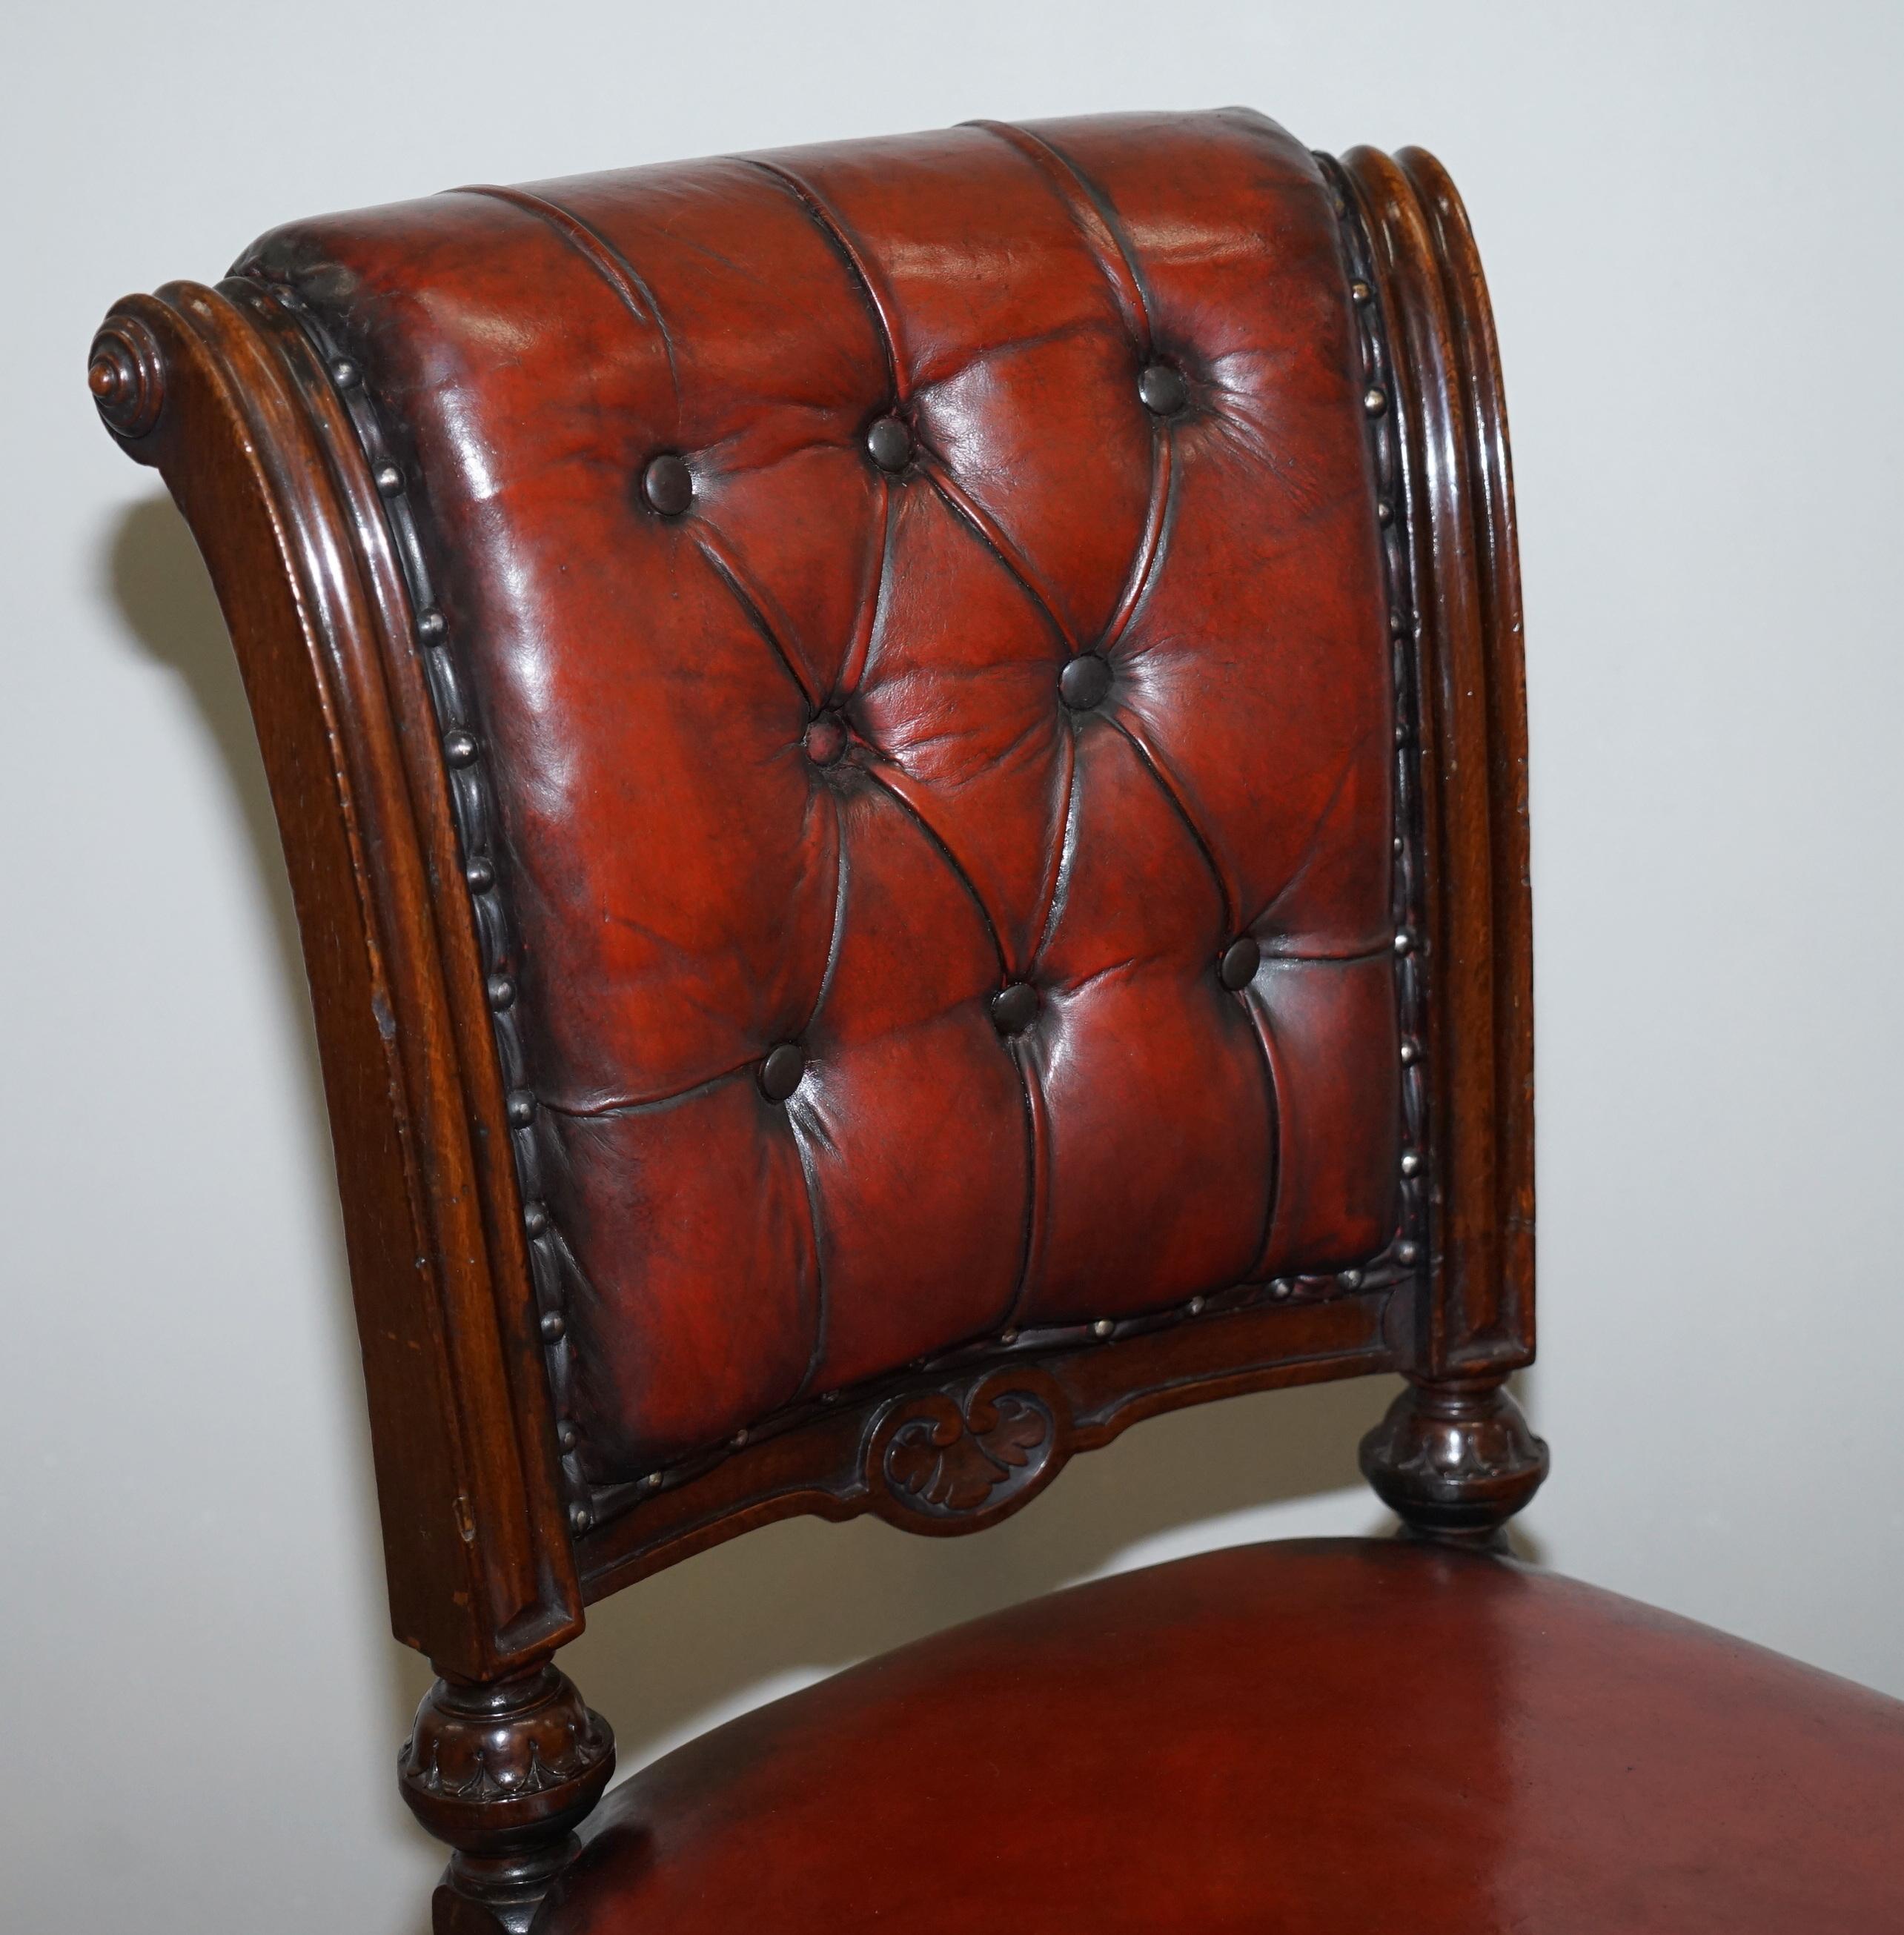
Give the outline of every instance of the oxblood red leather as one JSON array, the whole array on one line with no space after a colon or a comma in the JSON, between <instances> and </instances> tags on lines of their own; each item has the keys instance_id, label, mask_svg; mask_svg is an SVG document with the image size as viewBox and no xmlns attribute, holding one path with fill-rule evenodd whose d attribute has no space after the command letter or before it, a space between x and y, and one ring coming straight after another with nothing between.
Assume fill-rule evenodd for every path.
<instances>
[{"instance_id":1,"label":"oxblood red leather","mask_svg":"<svg viewBox=\"0 0 1904 1935\"><path fill-rule=\"evenodd\" d=\"M704 1734L614 1789L537 1935L719 1935L760 1925L782 1935L964 1935L994 1927L1135 1935L1878 1935L1904 1928L1904 1707L1860 1687L1598 1589L1484 1555L1387 1541L1316 1541L1227 1550L1052 1595L888 1654Z\"/></svg>"},{"instance_id":2,"label":"oxblood red leather","mask_svg":"<svg viewBox=\"0 0 1904 1935\"><path fill-rule=\"evenodd\" d=\"M356 360L398 447L493 790L550 1212L577 1265L569 1401L590 1477L623 1479L784 1406L988 1333L1157 1309L1242 1279L1357 1265L1394 1234L1399 1127L1390 852L1394 702L1358 350L1336 212L1312 158L1271 122L1238 111L994 127L455 195L278 231L240 266L297 293ZM1060 690L1067 663L1099 654L1109 690L1079 710ZM762 1092L763 1063L786 1043L800 1081L783 1101ZM1258 944L1262 964L1239 992L1218 970L1239 936ZM1022 982L1027 1025L1001 1029L993 998Z\"/></svg>"}]
</instances>

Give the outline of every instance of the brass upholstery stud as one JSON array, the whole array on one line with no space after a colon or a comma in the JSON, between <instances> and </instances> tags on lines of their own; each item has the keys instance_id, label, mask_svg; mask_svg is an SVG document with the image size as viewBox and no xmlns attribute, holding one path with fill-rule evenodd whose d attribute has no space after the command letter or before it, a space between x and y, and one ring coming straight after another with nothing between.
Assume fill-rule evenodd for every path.
<instances>
[{"instance_id":1,"label":"brass upholstery stud","mask_svg":"<svg viewBox=\"0 0 1904 1935\"><path fill-rule=\"evenodd\" d=\"M466 885L472 892L484 892L495 885L495 873L492 862L485 857L478 856L470 860L466 866L464 876Z\"/></svg>"},{"instance_id":2,"label":"brass upholstery stud","mask_svg":"<svg viewBox=\"0 0 1904 1935\"><path fill-rule=\"evenodd\" d=\"M487 979L485 992L489 1005L493 1010L500 1013L512 1006L516 998L516 985L512 978L506 974L499 973L490 976Z\"/></svg>"},{"instance_id":3,"label":"brass upholstery stud","mask_svg":"<svg viewBox=\"0 0 1904 1935\"><path fill-rule=\"evenodd\" d=\"M1369 416L1381 415L1387 409L1387 400L1385 392L1379 387L1371 386L1365 391L1362 406Z\"/></svg>"},{"instance_id":4,"label":"brass upholstery stud","mask_svg":"<svg viewBox=\"0 0 1904 1935\"><path fill-rule=\"evenodd\" d=\"M361 380L361 373L357 365L349 359L339 358L333 362L330 372L333 382L338 388L346 389L355 387Z\"/></svg>"},{"instance_id":5,"label":"brass upholstery stud","mask_svg":"<svg viewBox=\"0 0 1904 1935\"><path fill-rule=\"evenodd\" d=\"M538 1200L533 1200L525 1205L523 1219L526 1232L531 1238L538 1237L545 1233L550 1226L551 1218L545 1205Z\"/></svg>"},{"instance_id":6,"label":"brass upholstery stud","mask_svg":"<svg viewBox=\"0 0 1904 1935\"><path fill-rule=\"evenodd\" d=\"M505 1101L505 1113L511 1125L519 1127L528 1126L533 1121L536 1108L535 1099L532 1092L526 1089L517 1089L510 1092Z\"/></svg>"},{"instance_id":7,"label":"brass upholstery stud","mask_svg":"<svg viewBox=\"0 0 1904 1935\"><path fill-rule=\"evenodd\" d=\"M540 1321L540 1332L545 1340L551 1342L560 1341L566 1334L566 1321L560 1312L551 1312L544 1314Z\"/></svg>"},{"instance_id":8,"label":"brass upholstery stud","mask_svg":"<svg viewBox=\"0 0 1904 1935\"><path fill-rule=\"evenodd\" d=\"M1420 1173L1422 1166L1420 1155L1411 1150L1402 1156L1400 1164L1401 1173L1405 1177L1413 1177Z\"/></svg>"},{"instance_id":9,"label":"brass upholstery stud","mask_svg":"<svg viewBox=\"0 0 1904 1935\"><path fill-rule=\"evenodd\" d=\"M1112 1320L1105 1319L1095 1321L1091 1327L1092 1334L1100 1339L1109 1338L1114 1332L1115 1324Z\"/></svg>"},{"instance_id":10,"label":"brass upholstery stud","mask_svg":"<svg viewBox=\"0 0 1904 1935\"><path fill-rule=\"evenodd\" d=\"M471 764L476 756L478 749L474 737L465 729L456 729L445 735L443 743L445 756L451 765L460 767Z\"/></svg>"},{"instance_id":11,"label":"brass upholstery stud","mask_svg":"<svg viewBox=\"0 0 1904 1935\"><path fill-rule=\"evenodd\" d=\"M379 492L386 497L395 496L404 488L402 472L396 464L387 462L377 466L373 473L373 481Z\"/></svg>"}]
</instances>

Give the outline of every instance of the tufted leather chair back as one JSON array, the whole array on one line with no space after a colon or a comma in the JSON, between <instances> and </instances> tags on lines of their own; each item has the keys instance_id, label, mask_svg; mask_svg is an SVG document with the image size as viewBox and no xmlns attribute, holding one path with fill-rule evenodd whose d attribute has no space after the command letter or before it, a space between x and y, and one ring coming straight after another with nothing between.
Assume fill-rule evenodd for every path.
<instances>
[{"instance_id":1,"label":"tufted leather chair back","mask_svg":"<svg viewBox=\"0 0 1904 1935\"><path fill-rule=\"evenodd\" d=\"M1420 654L1435 610L1465 600L1467 640L1508 619L1504 451L1486 439L1478 271L1466 294L1414 260L1465 236L1450 191L1399 225L1383 193L1402 180L1383 157L1350 174L1242 110L940 133L499 189L300 223L257 244L222 294L173 297L200 337L238 305L309 429L373 642L325 731L374 741L386 708L431 922L447 1091L472 1152L452 1177L420 1185L449 1276L480 1246L505 1360L511 1339L540 1354L546 1389L511 1385L531 1519L546 1432L592 1590L725 1530L792 1509L871 1503L925 1530L983 1521L1133 1414L1248 1384L1408 1363L1447 1333L1525 1354L1519 1316L1450 1327L1441 1270L1469 1212L1443 1200L1435 1141L1435 1028L1459 1027L1465 971L1432 1009L1451 859L1496 811L1484 788L1437 833L1438 789L1459 762L1436 749ZM1480 512L1457 505L1468 556L1437 525L1462 464L1486 472ZM394 1055L437 996L394 995L376 1014ZM1489 880L1463 932L1488 943Z\"/></svg>"}]
</instances>

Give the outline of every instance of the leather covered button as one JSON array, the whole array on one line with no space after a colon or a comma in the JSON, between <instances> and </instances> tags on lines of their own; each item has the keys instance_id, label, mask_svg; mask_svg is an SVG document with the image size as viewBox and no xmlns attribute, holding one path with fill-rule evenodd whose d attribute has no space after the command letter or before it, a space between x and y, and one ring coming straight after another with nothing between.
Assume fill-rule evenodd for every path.
<instances>
[{"instance_id":1,"label":"leather covered button","mask_svg":"<svg viewBox=\"0 0 1904 1935\"><path fill-rule=\"evenodd\" d=\"M1111 685L1111 670L1106 661L1097 653L1087 653L1073 658L1064 667L1060 678L1060 693L1066 705L1073 710L1088 710L1097 705L1103 699Z\"/></svg>"},{"instance_id":2,"label":"leather covered button","mask_svg":"<svg viewBox=\"0 0 1904 1935\"><path fill-rule=\"evenodd\" d=\"M803 741L808 758L816 765L825 767L835 764L843 755L848 741L846 729L836 714L824 711L815 717L808 726Z\"/></svg>"},{"instance_id":3,"label":"leather covered button","mask_svg":"<svg viewBox=\"0 0 1904 1935\"><path fill-rule=\"evenodd\" d=\"M990 1003L991 1019L1001 1034L1013 1035L1022 1033L1035 1020L1040 1005L1037 992L1028 983L1015 982L993 995Z\"/></svg>"},{"instance_id":4,"label":"leather covered button","mask_svg":"<svg viewBox=\"0 0 1904 1935\"><path fill-rule=\"evenodd\" d=\"M771 1102L783 1102L792 1095L804 1077L805 1063L803 1051L794 1043L781 1043L773 1049L761 1062L758 1075L759 1085L764 1096Z\"/></svg>"},{"instance_id":5,"label":"leather covered button","mask_svg":"<svg viewBox=\"0 0 1904 1935\"><path fill-rule=\"evenodd\" d=\"M1174 415L1184 409L1189 400L1188 386L1181 372L1169 364L1155 361L1146 366L1140 373L1138 384L1139 396L1146 408L1157 415Z\"/></svg>"},{"instance_id":6,"label":"leather covered button","mask_svg":"<svg viewBox=\"0 0 1904 1935\"><path fill-rule=\"evenodd\" d=\"M888 415L874 421L866 434L866 446L874 462L886 470L895 472L904 469L913 457L914 445L911 432L903 421Z\"/></svg>"},{"instance_id":7,"label":"leather covered button","mask_svg":"<svg viewBox=\"0 0 1904 1935\"><path fill-rule=\"evenodd\" d=\"M641 485L643 497L650 509L662 516L677 517L687 510L693 497L693 478L684 460L677 454L664 453L650 459L642 475Z\"/></svg>"},{"instance_id":8,"label":"leather covered button","mask_svg":"<svg viewBox=\"0 0 1904 1935\"><path fill-rule=\"evenodd\" d=\"M1261 953L1258 942L1246 934L1233 941L1221 955L1218 968L1220 982L1227 989L1236 992L1248 986L1254 979L1260 964Z\"/></svg>"}]
</instances>

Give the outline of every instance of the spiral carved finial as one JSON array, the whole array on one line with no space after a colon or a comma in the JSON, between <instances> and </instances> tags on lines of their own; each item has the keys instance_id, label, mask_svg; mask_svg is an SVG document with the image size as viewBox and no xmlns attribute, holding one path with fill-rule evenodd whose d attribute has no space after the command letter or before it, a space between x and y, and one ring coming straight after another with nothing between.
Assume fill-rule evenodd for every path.
<instances>
[{"instance_id":1,"label":"spiral carved finial","mask_svg":"<svg viewBox=\"0 0 1904 1935\"><path fill-rule=\"evenodd\" d=\"M159 345L149 328L135 318L117 315L108 318L94 340L89 364L88 385L106 425L123 437L136 438L149 433L158 420L164 398L164 368Z\"/></svg>"}]
</instances>

